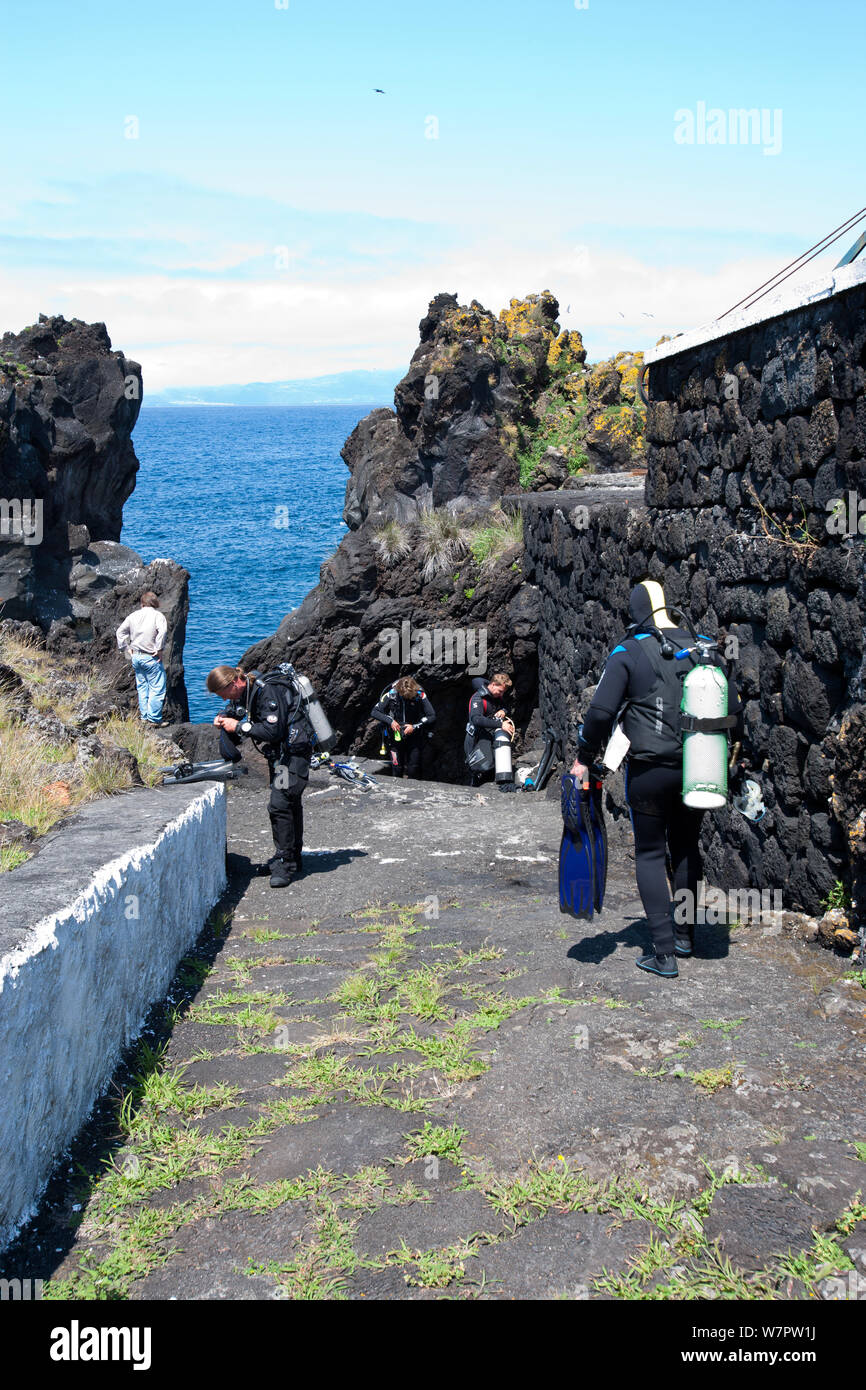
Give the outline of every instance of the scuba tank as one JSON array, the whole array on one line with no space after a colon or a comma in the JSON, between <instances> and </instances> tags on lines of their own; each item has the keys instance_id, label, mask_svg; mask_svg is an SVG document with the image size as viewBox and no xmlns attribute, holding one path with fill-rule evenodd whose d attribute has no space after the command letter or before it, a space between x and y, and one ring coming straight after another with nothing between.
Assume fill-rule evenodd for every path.
<instances>
[{"instance_id":1,"label":"scuba tank","mask_svg":"<svg viewBox=\"0 0 866 1390\"><path fill-rule=\"evenodd\" d=\"M511 749L511 738L502 726L495 731L493 739L494 752L495 782L500 783L506 783L513 782L513 775Z\"/></svg>"},{"instance_id":2,"label":"scuba tank","mask_svg":"<svg viewBox=\"0 0 866 1390\"><path fill-rule=\"evenodd\" d=\"M698 641L696 651L696 664L684 678L681 705L681 725L683 733L683 800L685 805L697 809L710 809L725 806L727 799L728 744L725 731L733 721L728 718L728 685L726 676L720 667L714 664L711 644Z\"/></svg>"},{"instance_id":3,"label":"scuba tank","mask_svg":"<svg viewBox=\"0 0 866 1390\"><path fill-rule=\"evenodd\" d=\"M329 751L337 741L337 736L333 730L322 706L308 677L293 672L293 677L304 703L304 711L314 731L318 745L324 751Z\"/></svg>"}]
</instances>

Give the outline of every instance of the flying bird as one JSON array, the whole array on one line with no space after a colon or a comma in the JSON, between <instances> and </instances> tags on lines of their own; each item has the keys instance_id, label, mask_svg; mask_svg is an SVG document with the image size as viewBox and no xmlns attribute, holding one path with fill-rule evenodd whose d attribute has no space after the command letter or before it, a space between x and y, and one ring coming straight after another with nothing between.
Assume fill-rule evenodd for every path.
<instances>
[{"instance_id":1,"label":"flying bird","mask_svg":"<svg viewBox=\"0 0 866 1390\"><path fill-rule=\"evenodd\" d=\"M374 91L374 92L380 94L386 94L383 89L378 89L377 87Z\"/></svg>"}]
</instances>

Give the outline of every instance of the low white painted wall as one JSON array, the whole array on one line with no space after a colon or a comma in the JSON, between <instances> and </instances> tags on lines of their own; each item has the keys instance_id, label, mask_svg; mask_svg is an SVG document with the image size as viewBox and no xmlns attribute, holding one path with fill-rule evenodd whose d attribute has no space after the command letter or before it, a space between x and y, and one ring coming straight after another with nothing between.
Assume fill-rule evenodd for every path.
<instances>
[{"instance_id":1,"label":"low white painted wall","mask_svg":"<svg viewBox=\"0 0 866 1390\"><path fill-rule=\"evenodd\" d=\"M107 1085L124 1047L138 1036L149 1008L164 996L180 958L191 947L225 886L226 809L224 785L201 784L141 791L99 801L86 808L30 861L0 880L0 1250L30 1216L58 1158L74 1138Z\"/></svg>"}]
</instances>

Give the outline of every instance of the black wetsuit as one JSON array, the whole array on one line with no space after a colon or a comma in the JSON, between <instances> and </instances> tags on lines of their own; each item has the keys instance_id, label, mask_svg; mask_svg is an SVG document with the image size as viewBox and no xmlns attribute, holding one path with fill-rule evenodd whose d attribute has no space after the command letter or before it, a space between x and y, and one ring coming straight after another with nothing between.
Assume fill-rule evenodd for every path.
<instances>
[{"instance_id":1,"label":"black wetsuit","mask_svg":"<svg viewBox=\"0 0 866 1390\"><path fill-rule=\"evenodd\" d=\"M372 711L372 717L384 725L394 776L406 775L412 778L421 778L424 774L425 755L429 747L436 716L432 705L422 688L414 699L406 699L398 694L394 687L389 687L382 695L379 702ZM394 720L402 726L411 725L414 731L408 737L403 733L399 741L394 738L391 725Z\"/></svg>"},{"instance_id":2,"label":"black wetsuit","mask_svg":"<svg viewBox=\"0 0 866 1390\"><path fill-rule=\"evenodd\" d=\"M626 771L626 796L634 829L636 879L657 956L669 956L674 950L674 929L671 913L671 886L675 893L688 889L694 905L702 870L699 847L703 811L685 807L682 798L682 740L653 736L653 709L659 686L660 647L657 637L647 632L624 638L611 652L580 732L578 758L589 765L601 756L619 714L621 726L631 740ZM694 646L694 638L683 628L662 628L663 636L681 653ZM729 674L728 679L728 711L740 719L733 738L742 736L742 712L739 697ZM683 662L683 677L694 665L687 657L673 658ZM670 863L671 885L668 879L668 859Z\"/></svg>"},{"instance_id":3,"label":"black wetsuit","mask_svg":"<svg viewBox=\"0 0 866 1390\"><path fill-rule=\"evenodd\" d=\"M268 762L270 790L268 808L275 850L271 864L281 860L289 870L302 871L303 822L302 796L307 787L312 753L312 730L306 717L301 713L296 695L282 682L265 678L250 678L249 706L234 735L221 730L220 749L224 757L238 759L236 745L243 737L252 739ZM232 706L225 712L236 715L238 707Z\"/></svg>"},{"instance_id":4,"label":"black wetsuit","mask_svg":"<svg viewBox=\"0 0 866 1390\"><path fill-rule=\"evenodd\" d=\"M501 696L497 701L489 694L486 679L475 677L472 682L474 692L469 703L469 716L464 744L464 754L467 759L479 747L484 753L485 768L476 770L467 765L467 785L477 786L494 775L494 760L493 735L502 725L502 721L493 717L494 711L503 707Z\"/></svg>"}]
</instances>

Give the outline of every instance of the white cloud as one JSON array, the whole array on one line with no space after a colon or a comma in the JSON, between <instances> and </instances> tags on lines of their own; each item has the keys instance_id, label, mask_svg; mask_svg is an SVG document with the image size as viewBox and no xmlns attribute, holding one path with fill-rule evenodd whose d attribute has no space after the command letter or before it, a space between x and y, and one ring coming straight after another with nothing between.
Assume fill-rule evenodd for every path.
<instances>
[{"instance_id":1,"label":"white cloud","mask_svg":"<svg viewBox=\"0 0 866 1390\"><path fill-rule=\"evenodd\" d=\"M265 279L173 277L161 275L120 276L68 271L46 273L26 268L0 274L5 329L19 330L42 312L105 321L114 345L142 363L146 392L177 385L202 385L311 376L357 368L393 368L407 363L417 344L417 326L431 297L439 291L457 292L462 303L475 298L496 312L513 297L548 288L559 298L562 325L582 330L591 359L625 348L647 348L663 333L682 332L717 316L779 269L779 259L756 256L711 267L659 265L597 245L539 248L487 242L459 252L448 251L410 267L330 275L324 265L319 278L302 278L290 267ZM799 278L816 278L836 257L809 265Z\"/></svg>"}]
</instances>

